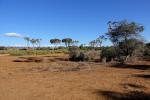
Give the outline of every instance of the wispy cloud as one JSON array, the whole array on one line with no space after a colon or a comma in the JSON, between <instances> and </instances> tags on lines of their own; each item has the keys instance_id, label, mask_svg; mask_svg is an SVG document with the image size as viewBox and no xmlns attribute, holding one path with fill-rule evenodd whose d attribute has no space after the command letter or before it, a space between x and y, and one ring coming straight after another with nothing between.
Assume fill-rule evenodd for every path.
<instances>
[{"instance_id":1,"label":"wispy cloud","mask_svg":"<svg viewBox=\"0 0 150 100\"><path fill-rule=\"evenodd\" d=\"M24 37L20 34L18 33L5 33L4 36L11 37L15 37L20 38Z\"/></svg>"}]
</instances>

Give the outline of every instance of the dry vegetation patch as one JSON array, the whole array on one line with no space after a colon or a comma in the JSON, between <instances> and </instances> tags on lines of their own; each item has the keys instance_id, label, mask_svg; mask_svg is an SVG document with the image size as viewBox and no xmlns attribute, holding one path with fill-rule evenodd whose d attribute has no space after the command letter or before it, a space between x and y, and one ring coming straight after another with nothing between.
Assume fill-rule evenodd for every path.
<instances>
[{"instance_id":1,"label":"dry vegetation patch","mask_svg":"<svg viewBox=\"0 0 150 100\"><path fill-rule=\"evenodd\" d=\"M41 66L34 67L30 68L26 68L26 71L39 72L65 72L80 71L85 70L89 70L92 68L87 64L82 62L82 63L67 62L67 63L62 61L58 61L56 62L52 62L48 64L47 64L44 66L41 65Z\"/></svg>"}]
</instances>

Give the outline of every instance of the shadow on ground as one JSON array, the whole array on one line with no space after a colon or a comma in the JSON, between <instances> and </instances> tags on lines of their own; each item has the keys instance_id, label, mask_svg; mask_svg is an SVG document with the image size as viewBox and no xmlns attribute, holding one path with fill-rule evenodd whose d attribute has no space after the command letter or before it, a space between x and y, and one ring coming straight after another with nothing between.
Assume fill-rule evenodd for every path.
<instances>
[{"instance_id":1,"label":"shadow on ground","mask_svg":"<svg viewBox=\"0 0 150 100\"><path fill-rule=\"evenodd\" d=\"M150 74L136 74L132 76L137 77L148 79L150 79Z\"/></svg>"},{"instance_id":2,"label":"shadow on ground","mask_svg":"<svg viewBox=\"0 0 150 100\"><path fill-rule=\"evenodd\" d=\"M107 99L105 100L150 100L150 94L142 92L136 91L131 91L127 93L123 93L110 91L101 91L99 90L95 92L96 94L97 95L101 97L101 96L105 96L103 97Z\"/></svg>"},{"instance_id":3,"label":"shadow on ground","mask_svg":"<svg viewBox=\"0 0 150 100\"><path fill-rule=\"evenodd\" d=\"M123 64L114 64L112 65L111 66L111 67L120 68L127 68L132 69L145 70L150 70L150 65L137 65Z\"/></svg>"},{"instance_id":4,"label":"shadow on ground","mask_svg":"<svg viewBox=\"0 0 150 100\"><path fill-rule=\"evenodd\" d=\"M43 58L35 57L18 57L20 58L12 61L15 62L42 62L43 60Z\"/></svg>"},{"instance_id":5,"label":"shadow on ground","mask_svg":"<svg viewBox=\"0 0 150 100\"><path fill-rule=\"evenodd\" d=\"M141 89L146 88L144 86L136 84L128 83L124 84L121 84L122 86L127 88L128 87L134 88L137 89Z\"/></svg>"},{"instance_id":6,"label":"shadow on ground","mask_svg":"<svg viewBox=\"0 0 150 100\"><path fill-rule=\"evenodd\" d=\"M53 61L51 62L56 61L69 61L69 59L65 58L52 58L54 59L49 59L50 62Z\"/></svg>"}]
</instances>

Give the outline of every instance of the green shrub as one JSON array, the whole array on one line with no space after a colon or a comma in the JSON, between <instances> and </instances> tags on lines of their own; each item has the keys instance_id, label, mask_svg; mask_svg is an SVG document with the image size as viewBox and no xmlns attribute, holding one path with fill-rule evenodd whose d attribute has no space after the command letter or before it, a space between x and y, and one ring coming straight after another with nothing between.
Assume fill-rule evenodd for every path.
<instances>
[{"instance_id":1,"label":"green shrub","mask_svg":"<svg viewBox=\"0 0 150 100\"><path fill-rule=\"evenodd\" d=\"M0 46L0 50L7 50L7 48L3 46Z\"/></svg>"},{"instance_id":2,"label":"green shrub","mask_svg":"<svg viewBox=\"0 0 150 100\"><path fill-rule=\"evenodd\" d=\"M15 56L21 56L26 55L26 52L24 51L19 50L15 49L17 50L10 50L9 53L10 55Z\"/></svg>"},{"instance_id":3,"label":"green shrub","mask_svg":"<svg viewBox=\"0 0 150 100\"><path fill-rule=\"evenodd\" d=\"M78 47L70 47L69 50L69 60L74 61L79 61L79 59L80 51Z\"/></svg>"},{"instance_id":4,"label":"green shrub","mask_svg":"<svg viewBox=\"0 0 150 100\"><path fill-rule=\"evenodd\" d=\"M150 43L148 43L145 45L144 52L144 56L150 56Z\"/></svg>"},{"instance_id":5,"label":"green shrub","mask_svg":"<svg viewBox=\"0 0 150 100\"><path fill-rule=\"evenodd\" d=\"M0 54L8 54L8 51L6 50L0 50Z\"/></svg>"},{"instance_id":6,"label":"green shrub","mask_svg":"<svg viewBox=\"0 0 150 100\"><path fill-rule=\"evenodd\" d=\"M106 58L106 61L110 61L116 57L116 55L117 57L116 52L114 47L106 47L102 49L101 56L101 60L104 58Z\"/></svg>"},{"instance_id":7,"label":"green shrub","mask_svg":"<svg viewBox=\"0 0 150 100\"><path fill-rule=\"evenodd\" d=\"M79 58L78 56L79 61L89 61L89 56L84 52L80 52Z\"/></svg>"}]
</instances>

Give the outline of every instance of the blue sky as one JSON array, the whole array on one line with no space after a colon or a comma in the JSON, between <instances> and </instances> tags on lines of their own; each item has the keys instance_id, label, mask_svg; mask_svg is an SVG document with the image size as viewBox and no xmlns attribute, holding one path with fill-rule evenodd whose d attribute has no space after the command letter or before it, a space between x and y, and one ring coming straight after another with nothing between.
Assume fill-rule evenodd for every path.
<instances>
[{"instance_id":1,"label":"blue sky","mask_svg":"<svg viewBox=\"0 0 150 100\"><path fill-rule=\"evenodd\" d=\"M35 38L42 38L42 45L49 45L49 39L54 38L58 38L63 39L61 38L69 37L80 41L80 43L87 43L102 34L107 32L107 22L111 20L112 21L117 21L127 19L125 20L134 21L141 24L145 26L145 30L142 34L144 38L148 41L150 41L150 0L0 0L0 45L10 46L15 45L25 45L25 41L21 38L14 37L10 37L3 35L6 33L11 33L23 36L29 36ZM110 45L109 40L103 44L106 45Z\"/></svg>"}]
</instances>

